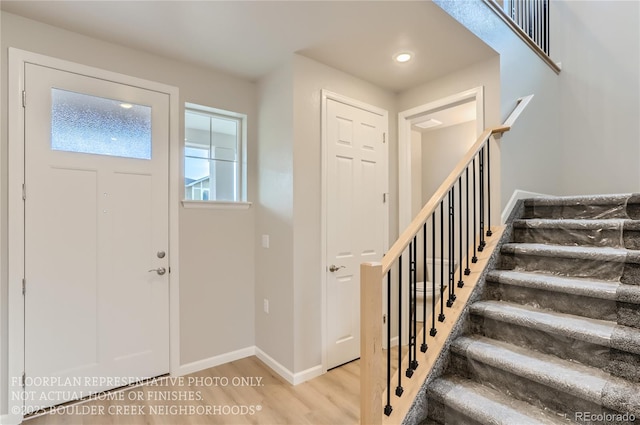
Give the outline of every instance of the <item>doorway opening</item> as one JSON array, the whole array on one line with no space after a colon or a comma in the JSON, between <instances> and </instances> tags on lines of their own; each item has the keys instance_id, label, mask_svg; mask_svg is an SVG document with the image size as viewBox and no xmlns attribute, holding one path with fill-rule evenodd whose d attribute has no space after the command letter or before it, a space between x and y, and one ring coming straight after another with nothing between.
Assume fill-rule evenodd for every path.
<instances>
[{"instance_id":1,"label":"doorway opening","mask_svg":"<svg viewBox=\"0 0 640 425\"><path fill-rule=\"evenodd\" d=\"M398 113L399 165L399 233L403 231L424 204L423 197L429 196L429 190L434 191L466 151L465 145L471 146L484 129L484 113L483 86L475 88ZM435 162L438 156L447 163L439 164L436 170L428 170L429 176L422 176L425 163ZM428 184L422 184L423 177L429 177ZM450 143L438 142L436 140L455 141Z\"/></svg>"},{"instance_id":2,"label":"doorway opening","mask_svg":"<svg viewBox=\"0 0 640 425\"><path fill-rule=\"evenodd\" d=\"M398 113L399 165L399 233L402 233L431 197L484 130L484 111L483 86L468 90ZM431 303L430 293L432 293L430 273L419 268L417 272L417 294L419 303ZM408 328L403 326L402 337L404 341L408 341ZM403 310L402 323L408 321L408 312ZM445 258L437 258L437 264L448 264ZM407 291L408 285L405 281L402 290ZM428 319L420 316L420 322ZM422 255L420 248L418 254Z\"/></svg>"}]
</instances>

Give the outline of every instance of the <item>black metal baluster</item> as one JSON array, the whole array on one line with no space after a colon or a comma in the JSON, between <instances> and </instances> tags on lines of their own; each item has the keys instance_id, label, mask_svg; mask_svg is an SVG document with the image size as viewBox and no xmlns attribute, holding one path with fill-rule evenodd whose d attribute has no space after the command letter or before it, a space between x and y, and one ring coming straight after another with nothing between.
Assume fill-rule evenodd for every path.
<instances>
[{"instance_id":1,"label":"black metal baluster","mask_svg":"<svg viewBox=\"0 0 640 425\"><path fill-rule=\"evenodd\" d=\"M487 228L486 234L487 238L492 236L491 225L491 188L490 179L491 175L490 168L490 138L486 144L486 156L487 178Z\"/></svg>"},{"instance_id":2,"label":"black metal baluster","mask_svg":"<svg viewBox=\"0 0 640 425\"><path fill-rule=\"evenodd\" d=\"M541 50L542 48L542 34L541 27L542 29L541 16L541 1L539 0L534 1L535 16L536 38L535 42Z\"/></svg>"},{"instance_id":3,"label":"black metal baluster","mask_svg":"<svg viewBox=\"0 0 640 425\"><path fill-rule=\"evenodd\" d=\"M550 17L549 2L546 0L544 2L544 9L545 19L544 17L545 25L545 51L549 56L550 50L550 43L549 34L550 30L549 19Z\"/></svg>"},{"instance_id":4,"label":"black metal baluster","mask_svg":"<svg viewBox=\"0 0 640 425\"><path fill-rule=\"evenodd\" d=\"M387 374L386 381L387 395L386 404L384 408L384 412L386 416L389 416L393 410L390 402L391 398L391 269L387 273L387 313L386 317L387 333Z\"/></svg>"},{"instance_id":5,"label":"black metal baluster","mask_svg":"<svg viewBox=\"0 0 640 425\"><path fill-rule=\"evenodd\" d=\"M402 290L402 254L398 258L398 325L398 365L397 369L398 379L398 384L395 391L396 396L400 397L403 393L403 389L401 384L402 376L401 370L403 357L402 352L402 301L403 297Z\"/></svg>"},{"instance_id":6,"label":"black metal baluster","mask_svg":"<svg viewBox=\"0 0 640 425\"><path fill-rule=\"evenodd\" d=\"M408 331L408 367L405 373L408 378L411 378L413 371L411 367L413 350L412 352L414 330L413 327L414 299L414 289L415 285L414 276L414 256L415 236L413 241L409 243L409 298Z\"/></svg>"},{"instance_id":7,"label":"black metal baluster","mask_svg":"<svg viewBox=\"0 0 640 425\"><path fill-rule=\"evenodd\" d=\"M432 286L432 327L430 331L430 336L435 336L437 332L435 325L436 316L435 312L436 298L436 281L437 283L436 274L436 231L435 214L435 210L432 214L432 276L431 280Z\"/></svg>"},{"instance_id":8,"label":"black metal baluster","mask_svg":"<svg viewBox=\"0 0 640 425\"><path fill-rule=\"evenodd\" d=\"M441 323L445 320L444 309L444 210L443 212L444 207L443 200L441 200L440 205L440 313L438 319Z\"/></svg>"},{"instance_id":9,"label":"black metal baluster","mask_svg":"<svg viewBox=\"0 0 640 425\"><path fill-rule=\"evenodd\" d=\"M472 171L473 179L473 252L472 263L476 263L478 261L477 256L477 250L476 252L477 246L476 244L477 240L477 205L476 201L477 197L476 189L477 185L476 178L476 159L474 156L473 163L473 173Z\"/></svg>"},{"instance_id":10,"label":"black metal baluster","mask_svg":"<svg viewBox=\"0 0 640 425\"><path fill-rule=\"evenodd\" d=\"M418 365L417 356L417 234L413 240L413 257L414 261L413 268L413 294L412 317L412 333L411 338L413 354L412 359L409 364L409 368L413 371L417 369Z\"/></svg>"},{"instance_id":11,"label":"black metal baluster","mask_svg":"<svg viewBox=\"0 0 640 425\"><path fill-rule=\"evenodd\" d=\"M460 176L458 180L458 188L459 186L458 196L459 204L458 202L459 218L458 216L459 224L459 263L458 261L459 269L459 280L457 283L458 288L462 288L464 286L463 275L463 257L462 259L463 251L463 234L462 199L462 176Z\"/></svg>"},{"instance_id":12,"label":"black metal baluster","mask_svg":"<svg viewBox=\"0 0 640 425\"><path fill-rule=\"evenodd\" d=\"M427 323L426 312L426 300L427 296L426 292L427 288L427 271L428 267L427 262L427 225L426 220L423 226L423 287L423 309L422 314L423 322L423 338L420 350L424 353L428 347L426 343L426 327Z\"/></svg>"},{"instance_id":13,"label":"black metal baluster","mask_svg":"<svg viewBox=\"0 0 640 425\"><path fill-rule=\"evenodd\" d=\"M484 238L485 237L484 232L485 227L484 226L485 210L484 199L484 146L479 153L479 191L480 201L479 199L480 207L479 215L480 217L480 242L478 247L478 251L482 252L486 244Z\"/></svg>"},{"instance_id":14,"label":"black metal baluster","mask_svg":"<svg viewBox=\"0 0 640 425\"><path fill-rule=\"evenodd\" d=\"M447 307L452 307L453 304L456 298L455 291L455 184L449 192L450 205L449 216L449 254L448 258L449 264L449 298L447 302Z\"/></svg>"},{"instance_id":15,"label":"black metal baluster","mask_svg":"<svg viewBox=\"0 0 640 425\"><path fill-rule=\"evenodd\" d=\"M466 267L464 273L466 275L470 275L470 267L469 263L470 259L469 234L469 219L470 215L469 210L469 168L468 165L465 171L466 187Z\"/></svg>"}]
</instances>

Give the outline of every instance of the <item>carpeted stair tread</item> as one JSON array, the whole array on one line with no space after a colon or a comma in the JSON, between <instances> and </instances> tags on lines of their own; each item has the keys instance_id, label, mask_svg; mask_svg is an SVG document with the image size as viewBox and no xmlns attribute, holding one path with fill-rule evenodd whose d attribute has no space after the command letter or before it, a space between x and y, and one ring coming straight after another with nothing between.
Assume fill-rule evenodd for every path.
<instances>
[{"instance_id":1,"label":"carpeted stair tread","mask_svg":"<svg viewBox=\"0 0 640 425\"><path fill-rule=\"evenodd\" d=\"M560 206L583 205L625 205L629 199L634 195L630 193L625 194L616 194L594 195L589 195L585 196L581 195L575 196L551 196L547 197L543 196L527 199L524 202L525 206Z\"/></svg>"},{"instance_id":2,"label":"carpeted stair tread","mask_svg":"<svg viewBox=\"0 0 640 425\"><path fill-rule=\"evenodd\" d=\"M516 400L504 394L467 379L453 376L449 376L435 380L429 388L429 395L434 399L439 401L449 408L453 409L467 417L473 418L474 421L484 424L500 424L509 425L516 424L523 425L546 424L553 425L571 423L565 419L551 414L522 401Z\"/></svg>"},{"instance_id":3,"label":"carpeted stair tread","mask_svg":"<svg viewBox=\"0 0 640 425\"><path fill-rule=\"evenodd\" d=\"M616 195L575 196L553 197L541 197L524 200L524 210L523 217L528 218L586 219L623 218L640 219L640 195L636 194L620 194Z\"/></svg>"},{"instance_id":4,"label":"carpeted stair tread","mask_svg":"<svg viewBox=\"0 0 640 425\"><path fill-rule=\"evenodd\" d=\"M626 248L633 250L640 250L640 221L625 218L595 219L531 218L529 219L518 219L513 221L513 241L519 243L540 243L575 246L580 245L586 246Z\"/></svg>"},{"instance_id":5,"label":"carpeted stair tread","mask_svg":"<svg viewBox=\"0 0 640 425\"><path fill-rule=\"evenodd\" d=\"M620 349L636 354L640 354L640 330L617 325L615 322L586 318L568 314L559 313L552 311L545 311L530 307L501 301L482 301L474 303L469 310L474 314L495 320L558 335L576 340L597 344L606 347Z\"/></svg>"},{"instance_id":6,"label":"carpeted stair tread","mask_svg":"<svg viewBox=\"0 0 640 425\"><path fill-rule=\"evenodd\" d=\"M550 205L624 205L634 195L631 193L617 193L619 194L603 195L583 195L561 196L541 196L534 198L525 199L524 202L525 206Z\"/></svg>"},{"instance_id":7,"label":"carpeted stair tread","mask_svg":"<svg viewBox=\"0 0 640 425\"><path fill-rule=\"evenodd\" d=\"M640 416L640 194L616 194L612 195L545 197L524 200L512 214L495 263L485 275L479 294L467 308L468 315L449 347L444 372L427 387L429 419L438 423L473 425L486 424L571 423L587 425L610 425L610 414ZM595 412L605 415L600 418L584 419L583 412Z\"/></svg>"},{"instance_id":8,"label":"carpeted stair tread","mask_svg":"<svg viewBox=\"0 0 640 425\"><path fill-rule=\"evenodd\" d=\"M569 246L555 245L532 243L509 243L503 245L501 252L509 254L531 255L544 257L563 258L567 258L616 262L622 263L631 260L635 260L635 256L630 259L628 255L629 250L621 248L601 247Z\"/></svg>"},{"instance_id":9,"label":"carpeted stair tread","mask_svg":"<svg viewBox=\"0 0 640 425\"><path fill-rule=\"evenodd\" d=\"M615 411L624 412L640 416L640 393L638 385L620 378L613 377L609 374L599 369L564 360L554 356L539 353L506 343L483 337L474 336L457 338L450 347L454 353L473 362L479 362L504 371L524 379L541 384L553 390L568 394Z\"/></svg>"},{"instance_id":10,"label":"carpeted stair tread","mask_svg":"<svg viewBox=\"0 0 640 425\"><path fill-rule=\"evenodd\" d=\"M546 274L535 272L529 272L506 270L493 270L487 274L487 281L508 285L512 285L543 290L603 299L610 300L616 300L616 293L621 283L608 281L583 278L573 278ZM640 293L640 286L638 290Z\"/></svg>"},{"instance_id":11,"label":"carpeted stair tread","mask_svg":"<svg viewBox=\"0 0 640 425\"><path fill-rule=\"evenodd\" d=\"M526 228L535 229L540 228L549 229L572 230L583 230L620 229L626 224L631 224L638 221L636 220L624 219L541 219L519 219L513 221L513 226L517 228Z\"/></svg>"}]
</instances>

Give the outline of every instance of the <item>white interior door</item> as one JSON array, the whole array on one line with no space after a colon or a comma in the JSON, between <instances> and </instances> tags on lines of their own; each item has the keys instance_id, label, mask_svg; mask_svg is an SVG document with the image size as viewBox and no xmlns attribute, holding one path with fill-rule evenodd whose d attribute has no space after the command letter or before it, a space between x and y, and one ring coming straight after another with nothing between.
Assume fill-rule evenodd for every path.
<instances>
[{"instance_id":1,"label":"white interior door","mask_svg":"<svg viewBox=\"0 0 640 425\"><path fill-rule=\"evenodd\" d=\"M386 191L386 152L384 141L388 121L384 115L328 99L326 111L327 177L327 197L326 201L327 221L327 276L326 280L327 312L327 368L332 368L360 357L360 263L380 261L383 255L386 212L383 196Z\"/></svg>"},{"instance_id":2,"label":"white interior door","mask_svg":"<svg viewBox=\"0 0 640 425\"><path fill-rule=\"evenodd\" d=\"M26 105L25 110L25 362L27 410L59 404L75 398L127 384L129 380L157 376L169 372L168 215L168 132L169 95L27 63L25 70Z\"/></svg>"}]
</instances>

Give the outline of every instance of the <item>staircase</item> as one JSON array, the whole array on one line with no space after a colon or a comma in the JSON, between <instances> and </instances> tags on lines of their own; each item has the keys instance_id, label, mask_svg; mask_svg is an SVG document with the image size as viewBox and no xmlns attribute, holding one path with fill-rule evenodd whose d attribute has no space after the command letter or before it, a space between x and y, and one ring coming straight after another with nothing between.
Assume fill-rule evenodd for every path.
<instances>
[{"instance_id":1,"label":"staircase","mask_svg":"<svg viewBox=\"0 0 640 425\"><path fill-rule=\"evenodd\" d=\"M619 424L640 423L640 220L640 195L609 196L542 198L523 201L522 218L512 221L511 242L502 245L496 270L489 271L482 298L470 306L467 333L451 342L449 364L444 374L428 386L428 423L449 424Z\"/></svg>"}]
</instances>

